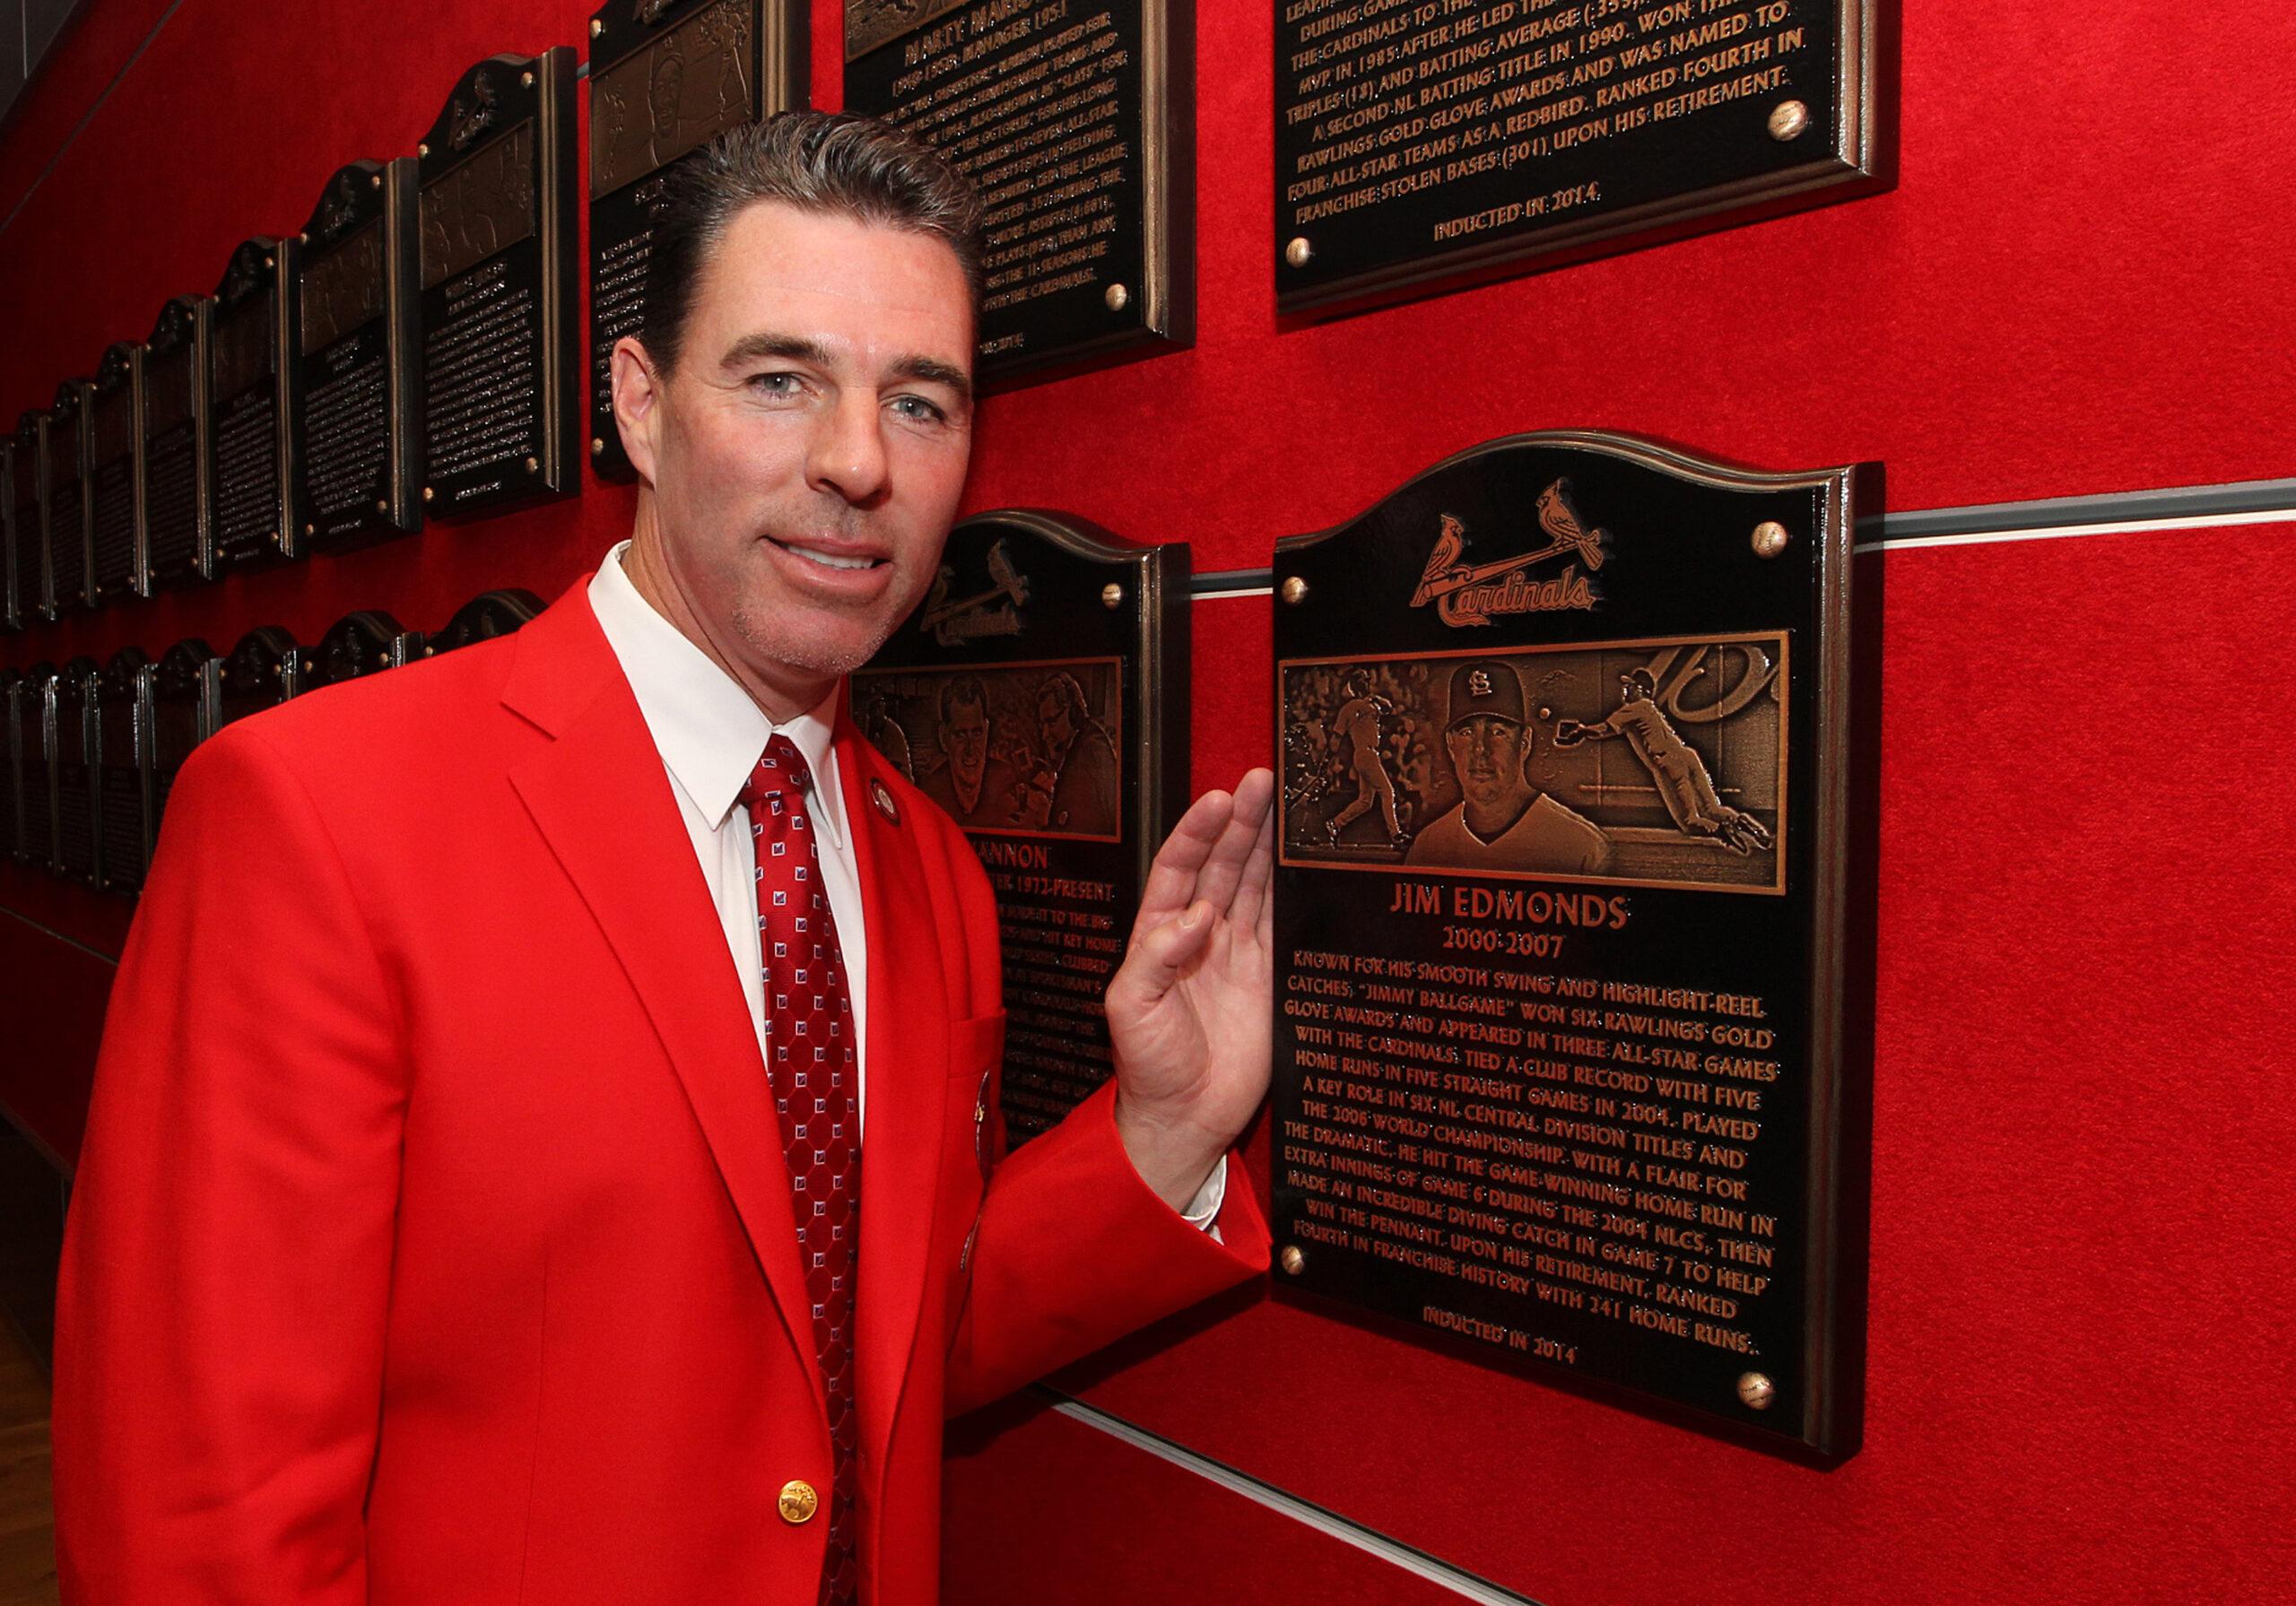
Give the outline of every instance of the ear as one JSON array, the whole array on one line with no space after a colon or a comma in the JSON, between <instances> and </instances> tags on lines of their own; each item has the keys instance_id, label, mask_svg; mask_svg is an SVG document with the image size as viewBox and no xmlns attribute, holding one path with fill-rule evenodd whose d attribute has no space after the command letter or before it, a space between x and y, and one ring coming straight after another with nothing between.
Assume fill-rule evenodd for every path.
<instances>
[{"instance_id":1,"label":"ear","mask_svg":"<svg viewBox=\"0 0 2296 1606\"><path fill-rule=\"evenodd\" d=\"M649 486L656 482L657 434L662 424L663 385L649 354L635 336L624 336L617 342L611 354L613 411L625 451L638 474Z\"/></svg>"}]
</instances>

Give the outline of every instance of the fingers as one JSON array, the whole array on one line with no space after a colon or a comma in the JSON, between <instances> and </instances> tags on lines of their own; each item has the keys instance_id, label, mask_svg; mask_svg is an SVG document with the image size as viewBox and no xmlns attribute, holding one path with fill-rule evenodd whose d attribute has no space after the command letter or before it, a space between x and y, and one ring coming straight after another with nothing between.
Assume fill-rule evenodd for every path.
<instances>
[{"instance_id":1,"label":"fingers","mask_svg":"<svg viewBox=\"0 0 2296 1606\"><path fill-rule=\"evenodd\" d=\"M1135 928L1135 936L1175 916L1196 898L1198 876L1227 829L1233 813L1233 799L1225 792L1213 791L1201 795L1182 817L1158 852L1150 871Z\"/></svg>"},{"instance_id":2,"label":"fingers","mask_svg":"<svg viewBox=\"0 0 2296 1606\"><path fill-rule=\"evenodd\" d=\"M1161 999L1175 985L1182 969L1202 951L1216 921L1211 905L1198 899L1152 928L1137 926L1123 964L1109 988L1110 995L1123 994L1136 1009L1145 1010Z\"/></svg>"},{"instance_id":3,"label":"fingers","mask_svg":"<svg viewBox=\"0 0 2296 1606\"><path fill-rule=\"evenodd\" d=\"M1237 820L1256 821L1253 836L1228 913L1231 922L1239 932L1250 933L1263 942L1270 940L1271 885L1274 864L1274 777L1267 769L1249 771L1238 785L1235 804Z\"/></svg>"}]
</instances>

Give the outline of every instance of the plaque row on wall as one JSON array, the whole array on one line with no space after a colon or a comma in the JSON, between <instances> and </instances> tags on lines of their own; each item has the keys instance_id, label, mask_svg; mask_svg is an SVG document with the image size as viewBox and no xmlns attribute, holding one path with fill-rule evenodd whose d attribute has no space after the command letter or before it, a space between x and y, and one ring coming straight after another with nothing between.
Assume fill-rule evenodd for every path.
<instances>
[{"instance_id":1,"label":"plaque row on wall","mask_svg":"<svg viewBox=\"0 0 2296 1606\"><path fill-rule=\"evenodd\" d=\"M213 293L170 299L145 339L109 346L93 377L65 380L49 408L27 412L0 447L7 627L26 629L37 621L419 529L426 518L472 515L574 490L578 483L574 324L574 52L561 47L534 56L495 56L463 73L413 157L349 162L331 175L298 234L249 238L233 250Z\"/></svg>"},{"instance_id":2,"label":"plaque row on wall","mask_svg":"<svg viewBox=\"0 0 2296 1606\"><path fill-rule=\"evenodd\" d=\"M154 661L138 647L125 647L100 665L91 657L0 671L0 695L5 705L6 790L0 814L11 858L93 888L132 896L141 890L174 778L194 749L230 722L322 687L356 679L514 631L541 611L539 599L523 590L501 590L473 599L436 632L404 629L387 612L354 611L307 647L275 626L251 629L224 655L196 637L178 642Z\"/></svg>"}]
</instances>

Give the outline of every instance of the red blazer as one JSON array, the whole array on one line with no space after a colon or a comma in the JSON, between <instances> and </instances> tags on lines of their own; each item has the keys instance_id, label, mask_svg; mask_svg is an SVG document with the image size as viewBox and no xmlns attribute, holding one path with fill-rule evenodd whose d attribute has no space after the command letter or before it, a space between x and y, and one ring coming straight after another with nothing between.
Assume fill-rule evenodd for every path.
<instances>
[{"instance_id":1,"label":"red blazer","mask_svg":"<svg viewBox=\"0 0 2296 1606\"><path fill-rule=\"evenodd\" d=\"M66 1600L99 1605L813 1603L827 1525L777 1515L786 1480L830 1488L831 1454L776 1118L743 995L658 755L580 588L516 636L310 697L230 726L184 769L112 997L61 1281L53 1435L59 1565ZM1238 1171L1214 1240L1187 1226L1140 1182L1115 1135L1109 1089L986 1176L978 1107L1002 1055L996 927L988 886L961 834L841 720L836 740L848 817L857 835L870 977L858 1321L864 1576L878 1602L935 1598L943 1419L1265 1267L1266 1231Z\"/></svg>"}]
</instances>

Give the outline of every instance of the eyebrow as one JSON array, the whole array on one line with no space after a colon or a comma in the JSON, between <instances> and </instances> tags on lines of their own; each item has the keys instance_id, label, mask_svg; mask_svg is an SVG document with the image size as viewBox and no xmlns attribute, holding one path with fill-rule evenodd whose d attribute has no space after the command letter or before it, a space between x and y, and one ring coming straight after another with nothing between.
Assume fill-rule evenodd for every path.
<instances>
[{"instance_id":1,"label":"eyebrow","mask_svg":"<svg viewBox=\"0 0 2296 1606\"><path fill-rule=\"evenodd\" d=\"M762 331L744 336L731 346L722 358L722 366L729 369L760 359L773 358L809 363L824 369L832 366L831 355L826 346L810 337ZM968 372L939 358L911 352L895 359L888 367L891 378L941 385L952 390L963 403L973 399L973 387Z\"/></svg>"}]
</instances>

